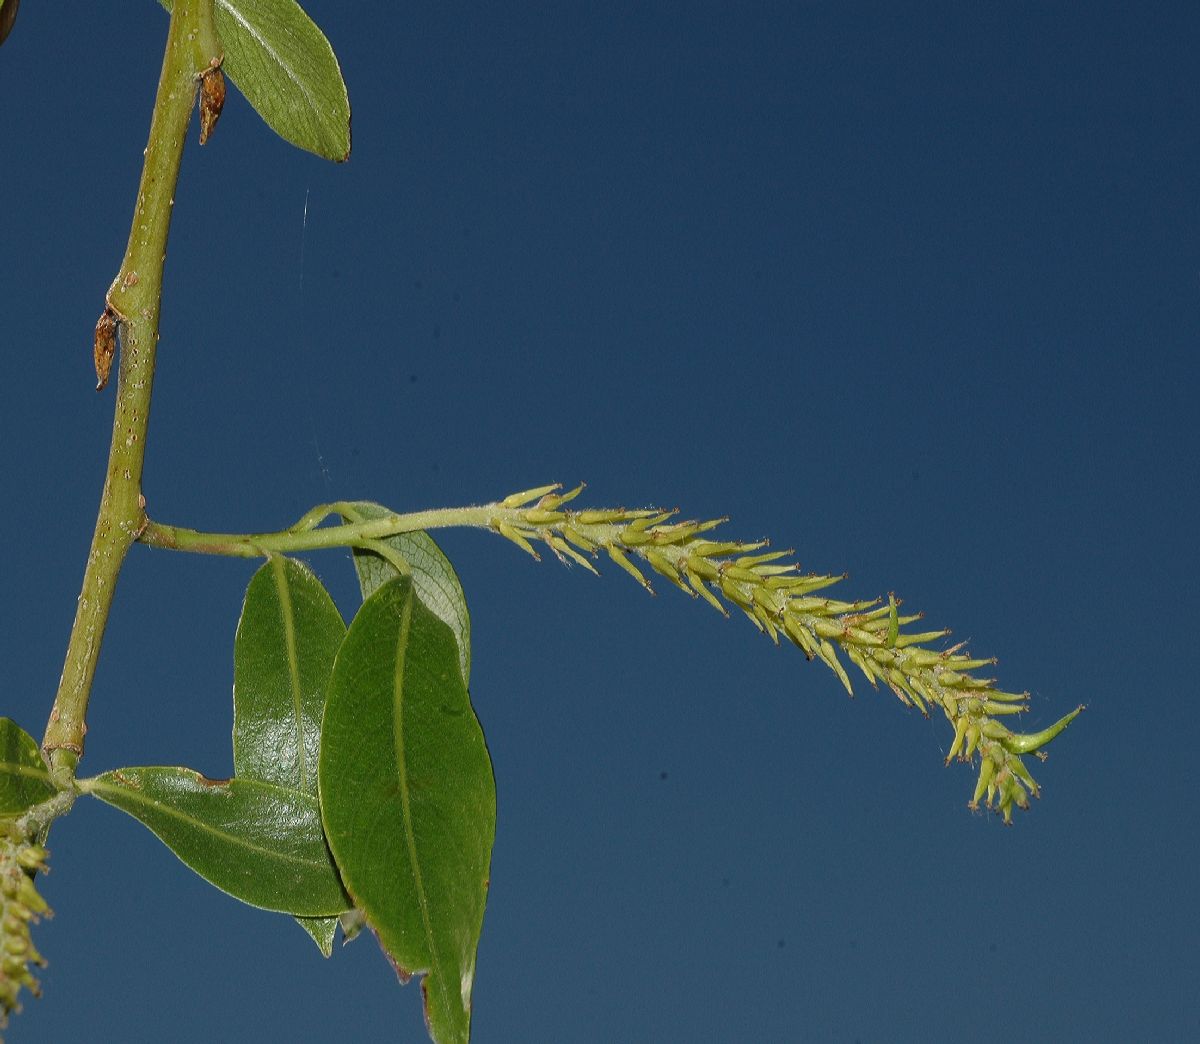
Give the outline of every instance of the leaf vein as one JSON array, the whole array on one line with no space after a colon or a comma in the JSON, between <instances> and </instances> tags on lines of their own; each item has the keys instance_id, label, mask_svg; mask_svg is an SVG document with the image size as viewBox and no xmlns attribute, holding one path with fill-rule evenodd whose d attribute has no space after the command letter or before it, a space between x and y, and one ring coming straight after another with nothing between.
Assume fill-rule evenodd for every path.
<instances>
[{"instance_id":1,"label":"leaf vein","mask_svg":"<svg viewBox=\"0 0 1200 1044\"><path fill-rule=\"evenodd\" d=\"M307 749L305 739L301 689L297 651L294 612L290 586L286 574L286 561L281 555L271 558L274 578L279 598L281 621L284 632L292 700L293 720L296 738L296 784L302 790L307 778L306 765Z\"/></svg>"},{"instance_id":2,"label":"leaf vein","mask_svg":"<svg viewBox=\"0 0 1200 1044\"><path fill-rule=\"evenodd\" d=\"M277 62L280 68L288 78L301 92L314 111L320 111L313 94L306 86L303 80L296 75L291 67L275 49L271 47L254 25L248 21L242 13L232 6L229 0L219 0L221 7L236 21L245 29L249 36L257 42L266 54Z\"/></svg>"},{"instance_id":3,"label":"leaf vein","mask_svg":"<svg viewBox=\"0 0 1200 1044\"><path fill-rule=\"evenodd\" d=\"M321 868L324 864L321 860L309 859L293 853L288 853L250 842L234 834L206 823L183 811L131 788L126 788L100 780L92 780L89 790L101 797L104 792L123 796L129 803L149 806L169 817L177 819L232 845L243 850L302 867ZM115 800L116 807L122 807ZM288 788L275 788L283 791Z\"/></svg>"}]
</instances>

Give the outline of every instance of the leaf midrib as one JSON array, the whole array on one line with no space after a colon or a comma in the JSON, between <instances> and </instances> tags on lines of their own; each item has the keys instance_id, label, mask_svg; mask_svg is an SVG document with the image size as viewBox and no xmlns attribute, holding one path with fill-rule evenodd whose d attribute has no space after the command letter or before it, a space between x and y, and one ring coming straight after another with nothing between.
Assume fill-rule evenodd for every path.
<instances>
[{"instance_id":1,"label":"leaf midrib","mask_svg":"<svg viewBox=\"0 0 1200 1044\"><path fill-rule=\"evenodd\" d=\"M305 735L301 688L297 650L294 613L290 585L286 574L287 562L282 556L272 557L273 574L279 598L281 621L284 633L292 700L293 718L296 740L296 784L299 789L303 789L307 780L307 747Z\"/></svg>"},{"instance_id":2,"label":"leaf midrib","mask_svg":"<svg viewBox=\"0 0 1200 1044\"><path fill-rule=\"evenodd\" d=\"M326 860L311 859L254 844L236 834L218 828L167 804L156 798L143 794L131 786L127 787L98 778L88 781L87 790L103 798L104 792L125 797L130 804L140 804L196 827L201 831L252 853L264 855L271 859L319 870L325 867ZM255 780L242 781L243 786L252 785L298 797L304 801L312 800L300 791ZM228 784L209 784L214 790L223 789L225 793L233 793ZM120 809L120 804L113 800L114 805Z\"/></svg>"},{"instance_id":3,"label":"leaf midrib","mask_svg":"<svg viewBox=\"0 0 1200 1044\"><path fill-rule=\"evenodd\" d=\"M444 978L439 972L441 964L437 951L429 909L429 903L420 868L412 819L410 791L405 754L403 717L404 699L404 675L413 604L415 595L410 581L402 606L397 636L393 678L393 750L396 767L406 845L429 955L431 968L426 980L432 979L446 1005L447 999Z\"/></svg>"},{"instance_id":4,"label":"leaf midrib","mask_svg":"<svg viewBox=\"0 0 1200 1044\"><path fill-rule=\"evenodd\" d=\"M0 775L17 776L28 779L33 779L46 784L52 794L55 790L51 783L48 771L43 768L18 762L0 762Z\"/></svg>"},{"instance_id":5,"label":"leaf midrib","mask_svg":"<svg viewBox=\"0 0 1200 1044\"><path fill-rule=\"evenodd\" d=\"M242 13L233 7L229 0L219 0L220 6L245 29L247 33L278 65L292 83L299 89L314 112L321 111L312 92L308 89L303 81L295 75L291 66L286 63L278 52L268 44L267 40L260 34L256 27L245 18Z\"/></svg>"}]
</instances>

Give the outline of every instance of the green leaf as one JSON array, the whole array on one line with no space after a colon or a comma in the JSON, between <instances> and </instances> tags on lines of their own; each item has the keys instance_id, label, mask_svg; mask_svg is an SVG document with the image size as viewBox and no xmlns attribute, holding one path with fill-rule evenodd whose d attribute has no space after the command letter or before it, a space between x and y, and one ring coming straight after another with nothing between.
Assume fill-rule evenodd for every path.
<instances>
[{"instance_id":1,"label":"green leaf","mask_svg":"<svg viewBox=\"0 0 1200 1044\"><path fill-rule=\"evenodd\" d=\"M292 144L338 163L347 160L350 150L350 110L346 88L336 57L326 37L295 0L215 0L215 25L226 53L222 68L272 130ZM171 11L171 0L160 0L161 5Z\"/></svg>"},{"instance_id":2,"label":"green leaf","mask_svg":"<svg viewBox=\"0 0 1200 1044\"><path fill-rule=\"evenodd\" d=\"M0 815L18 815L55 794L55 789L50 782L48 771L37 742L9 718L0 718Z\"/></svg>"},{"instance_id":3,"label":"green leaf","mask_svg":"<svg viewBox=\"0 0 1200 1044\"><path fill-rule=\"evenodd\" d=\"M366 917L401 976L423 973L427 1021L435 1041L467 1041L469 1033L471 988L485 904L495 824L495 792L489 755L459 670L457 643L449 627L415 597L411 577L388 580L367 599L352 623L336 660L325 715L320 763L320 794L327 837L348 891Z\"/></svg>"},{"instance_id":4,"label":"green leaf","mask_svg":"<svg viewBox=\"0 0 1200 1044\"><path fill-rule=\"evenodd\" d=\"M424 530L396 535L382 541L399 554L410 565L416 596L441 619L449 625L457 640L464 683L469 686L471 649L470 632L470 618L463 589L453 566L434 540ZM364 600L388 580L400 575L396 568L383 557L369 550L354 548L353 557ZM356 502L351 505L358 515L357 521L386 517L395 513L380 505L369 502Z\"/></svg>"},{"instance_id":5,"label":"green leaf","mask_svg":"<svg viewBox=\"0 0 1200 1044\"><path fill-rule=\"evenodd\" d=\"M317 763L326 692L335 656L347 629L331 597L309 568L296 560L274 556L256 572L248 587L235 639L233 756L236 776L293 787L313 796L317 795Z\"/></svg>"},{"instance_id":6,"label":"green leaf","mask_svg":"<svg viewBox=\"0 0 1200 1044\"><path fill-rule=\"evenodd\" d=\"M347 629L330 595L308 567L297 561L276 555L256 572L247 589L235 640L233 753L236 776L295 788L315 798L321 724L333 661ZM337 917L296 919L325 956L330 956L337 928Z\"/></svg>"},{"instance_id":7,"label":"green leaf","mask_svg":"<svg viewBox=\"0 0 1200 1044\"><path fill-rule=\"evenodd\" d=\"M185 864L216 887L253 906L304 916L336 915L350 906L326 845L316 800L302 791L255 780L213 781L190 769L174 767L140 767L115 770L79 783L81 789L128 813L153 831Z\"/></svg>"}]
</instances>

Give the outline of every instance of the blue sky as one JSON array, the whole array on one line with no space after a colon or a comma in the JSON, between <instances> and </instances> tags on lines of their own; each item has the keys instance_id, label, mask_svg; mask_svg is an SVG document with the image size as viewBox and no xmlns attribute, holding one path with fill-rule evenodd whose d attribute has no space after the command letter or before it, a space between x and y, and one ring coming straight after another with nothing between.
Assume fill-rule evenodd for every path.
<instances>
[{"instance_id":1,"label":"blue sky","mask_svg":"<svg viewBox=\"0 0 1200 1044\"><path fill-rule=\"evenodd\" d=\"M500 819L474 994L477 1041L1182 1039L1200 1030L1194 991L1198 918L1188 619L1195 571L1197 333L1200 316L1200 16L1193 5L645 5L347 5L307 4L339 53L354 109L354 155L336 168L276 140L235 92L210 146L187 148L167 263L163 332L144 487L153 517L210 530L278 529L321 501L369 497L401 510L479 502L543 482L587 480L589 504L658 504L730 519L729 534L794 547L806 568L848 573L846 595L897 594L999 664L1003 686L1033 693L1028 726L1039 729L1082 701L1090 706L1038 770L1044 798L1011 829L965 808L974 774L942 763L950 731L863 687L851 702L828 671L667 589L652 600L611 567L599 581L476 532L444 534L474 613L473 697L495 763ZM167 17L151 0L115 6L26 4L0 56L0 239L8 369L0 417L4 485L0 710L40 736L58 676L102 478L113 400L92 390L90 333L124 246ZM420 1039L419 992L400 988L369 938L324 960L289 920L245 907L204 885L131 819L86 800L55 828L46 894L58 915L38 930L46 996L13 1023L9 1040ZM85 771L163 762L228 775L233 630L252 564L135 549L124 572L94 691ZM336 552L311 560L348 615L354 610L353 570Z\"/></svg>"}]
</instances>

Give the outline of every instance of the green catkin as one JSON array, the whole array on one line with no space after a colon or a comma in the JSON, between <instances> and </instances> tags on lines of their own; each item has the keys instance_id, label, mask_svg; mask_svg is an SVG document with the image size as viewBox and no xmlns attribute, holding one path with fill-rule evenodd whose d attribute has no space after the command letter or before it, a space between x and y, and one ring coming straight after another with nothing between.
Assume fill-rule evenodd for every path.
<instances>
[{"instance_id":1,"label":"green catkin","mask_svg":"<svg viewBox=\"0 0 1200 1044\"><path fill-rule=\"evenodd\" d=\"M1012 807L1029 808L1028 793L1039 796L1040 789L1019 757L1049 744L1083 709L1080 705L1047 729L1031 734L1014 733L993 719L1026 711L1028 696L995 689L993 679L977 677L970 672L995 665L995 658L976 658L963 653L963 642L941 650L927 646L948 636L949 630L906 631L922 614L899 614L899 598L842 601L814 594L846 578L842 575L808 574L787 560L792 551L756 553L768 543L716 540L707 535L727 519L670 521L676 514L653 509L564 509L583 489L582 484L562 495L559 486L546 486L507 497L498 504L492 527L536 558L535 541L543 542L561 559L586 565L602 551L647 590L651 587L636 560L693 596L698 595L727 617L729 605L741 609L756 627L777 642L783 635L810 659L821 659L852 695L852 684L838 654L842 652L875 687L881 680L901 702L928 716L930 708L939 707L954 732L946 761L979 762L979 775L969 808L977 809L982 798L1010 824Z\"/></svg>"}]
</instances>

